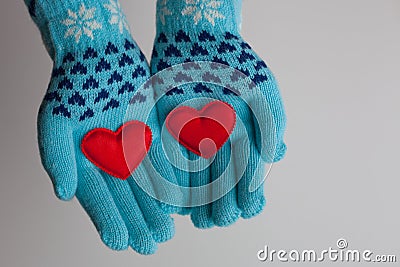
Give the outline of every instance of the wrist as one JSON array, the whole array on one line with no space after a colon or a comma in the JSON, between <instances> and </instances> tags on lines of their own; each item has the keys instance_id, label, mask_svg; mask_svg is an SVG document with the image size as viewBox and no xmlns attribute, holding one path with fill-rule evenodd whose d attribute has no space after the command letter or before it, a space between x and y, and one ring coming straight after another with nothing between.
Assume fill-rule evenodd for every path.
<instances>
[{"instance_id":1,"label":"wrist","mask_svg":"<svg viewBox=\"0 0 400 267\"><path fill-rule=\"evenodd\" d=\"M106 0L102 1L94 0L25 0L31 15L41 32L43 40L51 57L55 60L58 54L65 54L69 52L75 52L84 51L89 47L95 48L102 47L109 42L122 43L126 39L131 40L128 24L124 15L120 9L118 0Z\"/></svg>"},{"instance_id":2,"label":"wrist","mask_svg":"<svg viewBox=\"0 0 400 267\"><path fill-rule=\"evenodd\" d=\"M30 14L35 21L36 22L41 25L45 24L50 21L54 20L61 19L67 14L69 10L79 11L83 4L86 8L93 8L93 7L97 9L102 8L102 2L94 0L24 0Z\"/></svg>"},{"instance_id":3,"label":"wrist","mask_svg":"<svg viewBox=\"0 0 400 267\"><path fill-rule=\"evenodd\" d=\"M241 18L242 0L159 0L157 2L157 33L175 33L181 30L188 32L200 32L204 30L216 33L220 32L222 33L226 32L239 33L241 25Z\"/></svg>"}]
</instances>

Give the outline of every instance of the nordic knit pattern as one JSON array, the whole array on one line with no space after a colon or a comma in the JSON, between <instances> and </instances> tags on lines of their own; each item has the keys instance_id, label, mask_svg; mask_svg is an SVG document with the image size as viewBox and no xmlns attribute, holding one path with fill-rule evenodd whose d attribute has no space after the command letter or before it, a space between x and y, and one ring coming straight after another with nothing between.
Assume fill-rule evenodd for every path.
<instances>
[{"instance_id":1,"label":"nordic knit pattern","mask_svg":"<svg viewBox=\"0 0 400 267\"><path fill-rule=\"evenodd\" d=\"M104 243L112 249L121 250L131 247L138 252L144 254L154 253L157 247L157 242L164 242L174 235L174 221L159 207L158 202L145 193L138 185L132 177L125 181L110 176L92 164L83 154L80 147L83 136L95 128L105 128L115 131L126 121L135 120L143 121L149 125L153 133L153 142L148 155L155 154L162 169L157 170L165 176L171 177L172 170L158 154L159 125L155 115L146 121L145 112L153 106L154 99L151 90L134 94L149 77L149 68L145 58L130 34L127 21L120 8L120 4L115 0L25 0L31 16L40 30L45 46L54 63L50 84L39 111L38 122L38 139L42 162L53 182L56 194L61 200L68 200L76 196L94 223ZM151 176L142 163L133 174L145 181ZM128 108L134 111L125 116Z\"/></svg>"},{"instance_id":2,"label":"nordic knit pattern","mask_svg":"<svg viewBox=\"0 0 400 267\"><path fill-rule=\"evenodd\" d=\"M216 179L225 171L224 175L234 181L241 179L236 187L220 199L210 204L181 210L181 213L191 213L192 220L195 226L201 228L208 228L214 226L227 226L236 221L239 217L250 218L260 213L265 205L263 186L258 187L257 191L250 192L249 187L254 176L261 180L264 176L264 164L259 164L261 158L266 162L276 162L283 158L286 148L283 139L286 123L286 118L278 86L272 73L265 63L240 36L241 12L241 0L157 0L157 30L151 63L151 73L155 74L165 69L187 62L203 61L214 62L227 65L241 72L250 78L256 86L259 94L255 94L247 103L251 105L254 112L259 114L261 118L273 117L274 130L272 134L268 122L256 120L246 103L234 92L223 87L208 83L194 83L172 89L161 98L157 105L161 124L170 112L185 101L202 97L218 99L228 103L234 107L238 118L245 124L245 130L237 128L231 135L230 142L226 143L218 153L208 169L198 172L186 172L176 168L174 169L182 185L190 187L196 187L207 184ZM250 149L248 161L243 162L243 152L246 147ZM198 158L192 153L184 149L182 153L192 160ZM239 170L245 168L244 174L240 177ZM233 163L229 169L225 170L231 160ZM274 147L274 152L271 156L270 147ZM261 136L262 132L270 133L265 136ZM260 95L265 101L260 102ZM250 142L245 141L247 136ZM204 192L209 195L213 192Z\"/></svg>"}]
</instances>

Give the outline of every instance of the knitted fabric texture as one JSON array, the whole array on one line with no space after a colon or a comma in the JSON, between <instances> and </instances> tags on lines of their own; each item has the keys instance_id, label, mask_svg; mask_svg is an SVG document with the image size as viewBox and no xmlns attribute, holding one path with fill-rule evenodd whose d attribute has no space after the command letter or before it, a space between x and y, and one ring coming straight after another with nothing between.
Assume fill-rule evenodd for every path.
<instances>
[{"instance_id":1,"label":"knitted fabric texture","mask_svg":"<svg viewBox=\"0 0 400 267\"><path fill-rule=\"evenodd\" d=\"M231 105L244 125L242 128L236 127L229 140L218 152L208 168L198 171L185 171L179 168L174 168L179 183L186 187L197 187L202 186L222 177L226 179L228 187L239 181L235 187L222 197L210 203L191 208L180 209L181 214L190 214L195 227L206 228L217 226L227 226L237 221L239 217L250 218L260 213L266 202L261 184L254 192L248 188L255 177L261 181L265 175L265 162L276 162L283 158L286 148L283 139L286 123L286 119L283 104L275 78L265 63L240 36L241 12L241 0L178 0L174 1L157 0L157 30L151 63L151 73L156 74L165 69L187 62L206 61L227 65L250 77L256 87L257 94L244 101L241 96L227 88L210 83L193 83L174 88L161 97L157 104L160 123L177 107L189 101L199 110L205 105L199 98L205 98L221 100ZM190 160L197 160L198 156L185 149L172 151L176 157L186 158ZM189 194L185 196L188 205L197 201ZM213 196L219 188L213 188L212 192L206 190L203 195ZM262 119L268 117L272 117L273 129ZM255 120L254 112L260 116L262 120ZM244 159L243 155L246 148L248 157ZM270 148L274 147L272 155ZM242 176L240 169L244 169Z\"/></svg>"},{"instance_id":2,"label":"knitted fabric texture","mask_svg":"<svg viewBox=\"0 0 400 267\"><path fill-rule=\"evenodd\" d=\"M159 172L166 176L171 177L172 170L159 155L159 128L156 116L145 118L145 111L153 107L153 94L134 94L149 77L149 68L144 55L130 35L127 21L116 0L25 0L31 16L40 30L45 45L54 63L50 83L38 114L38 140L42 162L54 185L56 195L63 200L68 200L76 196L92 220L105 244L113 250L122 250L130 247L142 254L150 254L156 251L157 243L169 240L174 235L174 226L172 218L159 207L158 202L145 193L136 182L140 179L146 181L153 175L144 163L140 165L128 180L120 180L101 170L85 157L81 149L82 138L90 131L99 128L115 131L122 126L124 122L137 120L146 123L151 129L153 142L150 147L149 156L154 155L158 159ZM107 146L106 141L97 145ZM128 108L135 111L126 114Z\"/></svg>"}]
</instances>

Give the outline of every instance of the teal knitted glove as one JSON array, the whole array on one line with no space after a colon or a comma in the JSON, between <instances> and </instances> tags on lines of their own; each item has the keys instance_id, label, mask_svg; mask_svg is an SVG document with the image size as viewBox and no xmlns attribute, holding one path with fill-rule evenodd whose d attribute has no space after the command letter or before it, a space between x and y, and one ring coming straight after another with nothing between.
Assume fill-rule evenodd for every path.
<instances>
[{"instance_id":1,"label":"teal knitted glove","mask_svg":"<svg viewBox=\"0 0 400 267\"><path fill-rule=\"evenodd\" d=\"M266 163L276 162L283 158L286 148L283 139L286 122L284 109L276 81L270 70L239 34L241 15L241 0L179 0L175 1L157 0L157 31L151 64L151 73L157 75L160 85L172 78L177 84L173 89L164 92L159 85L155 87L159 100L157 104L161 123L165 123L170 136L165 139L171 145L174 141L180 143L184 149L171 149L167 152L173 164L179 184L184 187L186 201L183 205L196 207L182 209L180 213L185 214L190 213L195 226L201 228L230 225L240 217L250 218L260 213L266 203L263 191ZM197 69L201 78L195 79L191 73ZM177 65L188 62L198 62L179 66ZM237 90L227 87L235 87L238 83ZM214 141L199 142L206 139ZM213 122L203 117L212 118ZM183 126L183 122L187 122L187 126ZM210 187L204 186L211 183Z\"/></svg>"},{"instance_id":2,"label":"teal knitted glove","mask_svg":"<svg viewBox=\"0 0 400 267\"><path fill-rule=\"evenodd\" d=\"M142 254L153 254L157 247L157 243L169 240L174 235L174 226L172 218L159 207L158 202L145 193L142 187L146 185L146 191L151 187L149 178L155 176L154 172L170 177L173 172L169 165L164 163L159 154L159 128L156 114L148 117L148 110L152 108L154 100L152 90L143 90L134 94L149 77L149 68L144 56L130 35L127 22L117 0L25 0L31 16L39 28L48 51L55 64L49 86L38 115L38 139L42 162L54 185L56 195L63 200L68 200L76 196L92 220L105 244L113 250L124 250L130 246L136 251ZM146 155L157 157L159 169L155 171Z\"/></svg>"}]
</instances>

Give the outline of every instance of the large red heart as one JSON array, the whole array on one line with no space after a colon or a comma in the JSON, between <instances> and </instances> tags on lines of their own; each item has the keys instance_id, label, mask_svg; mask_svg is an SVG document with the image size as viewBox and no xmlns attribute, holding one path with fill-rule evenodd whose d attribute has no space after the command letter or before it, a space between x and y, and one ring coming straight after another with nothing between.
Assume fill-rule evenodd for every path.
<instances>
[{"instance_id":1,"label":"large red heart","mask_svg":"<svg viewBox=\"0 0 400 267\"><path fill-rule=\"evenodd\" d=\"M177 108L168 115L166 121L166 126L171 135L183 146L194 153L204 158L212 158L217 152L226 142L234 129L236 122L236 114L234 109L227 103L220 101L215 101L208 104L199 111L191 107L185 106Z\"/></svg>"},{"instance_id":2,"label":"large red heart","mask_svg":"<svg viewBox=\"0 0 400 267\"><path fill-rule=\"evenodd\" d=\"M81 144L81 148L85 156L95 165L105 172L119 179L126 180L142 161L148 152L150 148L152 140L152 133L150 128L142 122L138 121L130 121L119 128L116 132L103 128L94 129L87 134L85 136Z\"/></svg>"}]
</instances>

